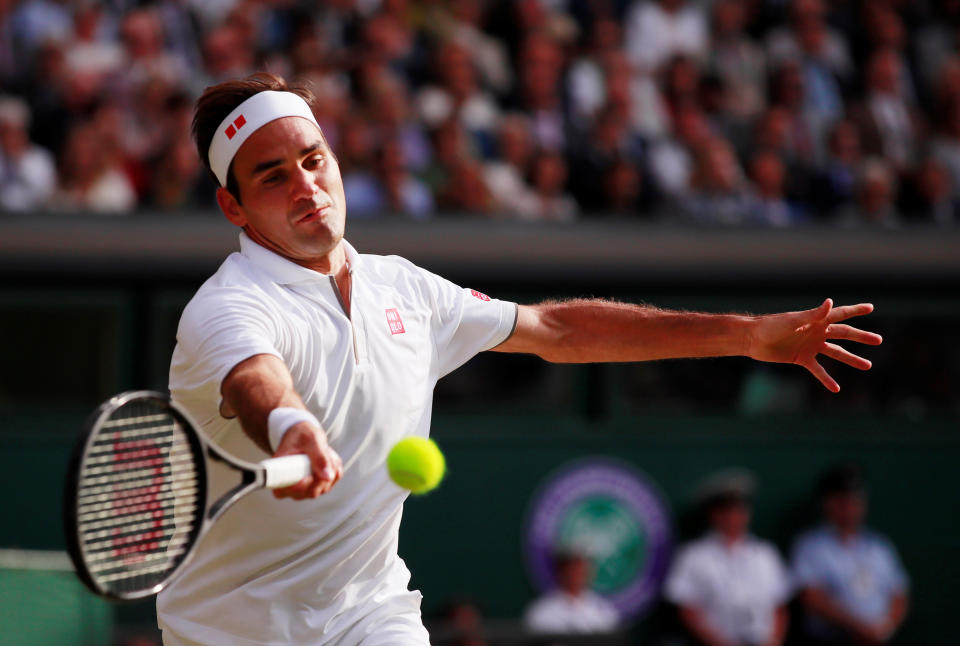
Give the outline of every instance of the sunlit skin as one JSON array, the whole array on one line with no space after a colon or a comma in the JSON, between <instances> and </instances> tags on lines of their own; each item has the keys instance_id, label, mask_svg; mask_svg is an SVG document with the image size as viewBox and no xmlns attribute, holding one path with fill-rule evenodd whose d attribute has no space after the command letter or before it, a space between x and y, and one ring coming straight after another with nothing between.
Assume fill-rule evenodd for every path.
<instances>
[{"instance_id":1,"label":"sunlit skin","mask_svg":"<svg viewBox=\"0 0 960 646\"><path fill-rule=\"evenodd\" d=\"M717 505L710 511L709 518L711 527L718 532L727 545L732 545L736 543L746 535L751 517L751 508L744 502L739 500Z\"/></svg>"},{"instance_id":2,"label":"sunlit skin","mask_svg":"<svg viewBox=\"0 0 960 646\"><path fill-rule=\"evenodd\" d=\"M345 254L340 243L344 235L346 206L343 186L337 161L318 127L308 120L298 117L285 117L268 123L250 136L240 148L233 160L233 169L239 188L240 202L224 187L217 190L218 204L229 221L242 228L253 241L300 265L322 273L340 275L345 264Z\"/></svg>"},{"instance_id":3,"label":"sunlit skin","mask_svg":"<svg viewBox=\"0 0 960 646\"><path fill-rule=\"evenodd\" d=\"M227 220L244 230L251 240L302 266L335 277L347 315L350 311L350 277L342 242L345 227L346 203L338 163L318 127L308 120L298 117L286 117L270 122L253 133L238 150L232 165L238 186L239 200L224 188L217 189L217 201ZM266 413L279 406L305 407L283 362L271 355L256 355L235 366L222 385L225 415L236 414L245 425L259 429L250 435L266 452L271 452L266 437ZM290 427L273 456L303 453L311 457L312 475L293 486L274 490L276 497L314 498L329 490L341 477L344 466L339 456L329 445L323 431L304 421Z\"/></svg>"}]
</instances>

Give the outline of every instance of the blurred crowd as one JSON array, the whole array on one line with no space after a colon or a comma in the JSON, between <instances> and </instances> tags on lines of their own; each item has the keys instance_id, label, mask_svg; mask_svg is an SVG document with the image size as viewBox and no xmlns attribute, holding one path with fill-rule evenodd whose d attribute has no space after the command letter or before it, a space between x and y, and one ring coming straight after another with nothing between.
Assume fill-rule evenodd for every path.
<instances>
[{"instance_id":1,"label":"blurred crowd","mask_svg":"<svg viewBox=\"0 0 960 646\"><path fill-rule=\"evenodd\" d=\"M32 212L45 209L124 213L137 209L211 208L213 183L200 164L188 133L193 99L208 85L263 69L310 85L321 98L317 116L340 161L351 218L401 214L418 219L455 211L526 220L569 220L606 214L681 222L786 226L804 223L891 227L913 222L947 226L958 221L960 187L960 1L956 0L386 0L73 0L0 0L0 210Z\"/></svg>"}]
</instances>

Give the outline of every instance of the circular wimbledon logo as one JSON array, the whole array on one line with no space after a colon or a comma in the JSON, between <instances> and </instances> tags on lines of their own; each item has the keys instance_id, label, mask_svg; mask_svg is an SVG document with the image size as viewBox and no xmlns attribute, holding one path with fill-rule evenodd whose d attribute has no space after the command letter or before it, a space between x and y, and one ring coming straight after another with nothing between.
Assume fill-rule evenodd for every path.
<instances>
[{"instance_id":1,"label":"circular wimbledon logo","mask_svg":"<svg viewBox=\"0 0 960 646\"><path fill-rule=\"evenodd\" d=\"M543 592L555 587L552 565L554 555L560 551L571 551L588 556L594 567L595 576L593 588L608 599L625 617L635 617L644 613L656 598L667 567L672 544L669 511L656 485L644 474L628 464L608 458L588 458L565 465L549 476L534 496L528 513L524 552L529 572L535 586Z\"/></svg>"}]
</instances>

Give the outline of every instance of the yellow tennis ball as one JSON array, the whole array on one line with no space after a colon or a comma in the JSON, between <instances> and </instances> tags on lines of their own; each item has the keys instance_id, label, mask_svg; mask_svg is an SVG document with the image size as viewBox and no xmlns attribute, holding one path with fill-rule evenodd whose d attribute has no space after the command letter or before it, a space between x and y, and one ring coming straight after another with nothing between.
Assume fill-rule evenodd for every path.
<instances>
[{"instance_id":1,"label":"yellow tennis ball","mask_svg":"<svg viewBox=\"0 0 960 646\"><path fill-rule=\"evenodd\" d=\"M416 436L412 436L399 441L391 450L387 458L387 468L392 481L415 494L423 494L435 488L443 478L445 471L445 459L441 451L433 440Z\"/></svg>"}]
</instances>

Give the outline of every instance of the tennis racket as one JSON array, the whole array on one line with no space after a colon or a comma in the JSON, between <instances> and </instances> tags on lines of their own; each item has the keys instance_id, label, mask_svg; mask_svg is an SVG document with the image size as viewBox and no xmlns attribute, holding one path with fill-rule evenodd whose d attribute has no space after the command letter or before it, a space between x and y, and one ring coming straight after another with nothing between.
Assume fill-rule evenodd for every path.
<instances>
[{"instance_id":1,"label":"tennis racket","mask_svg":"<svg viewBox=\"0 0 960 646\"><path fill-rule=\"evenodd\" d=\"M254 489L290 486L310 474L311 468L307 455L293 455L252 463L230 456L204 438L187 414L165 395L147 390L119 394L101 405L88 422L73 451L67 477L64 504L65 531L69 553L80 579L96 594L112 600L133 600L152 596L164 588L188 562L204 533L231 505ZM222 462L241 473L240 483L210 504L206 459Z\"/></svg>"}]
</instances>

